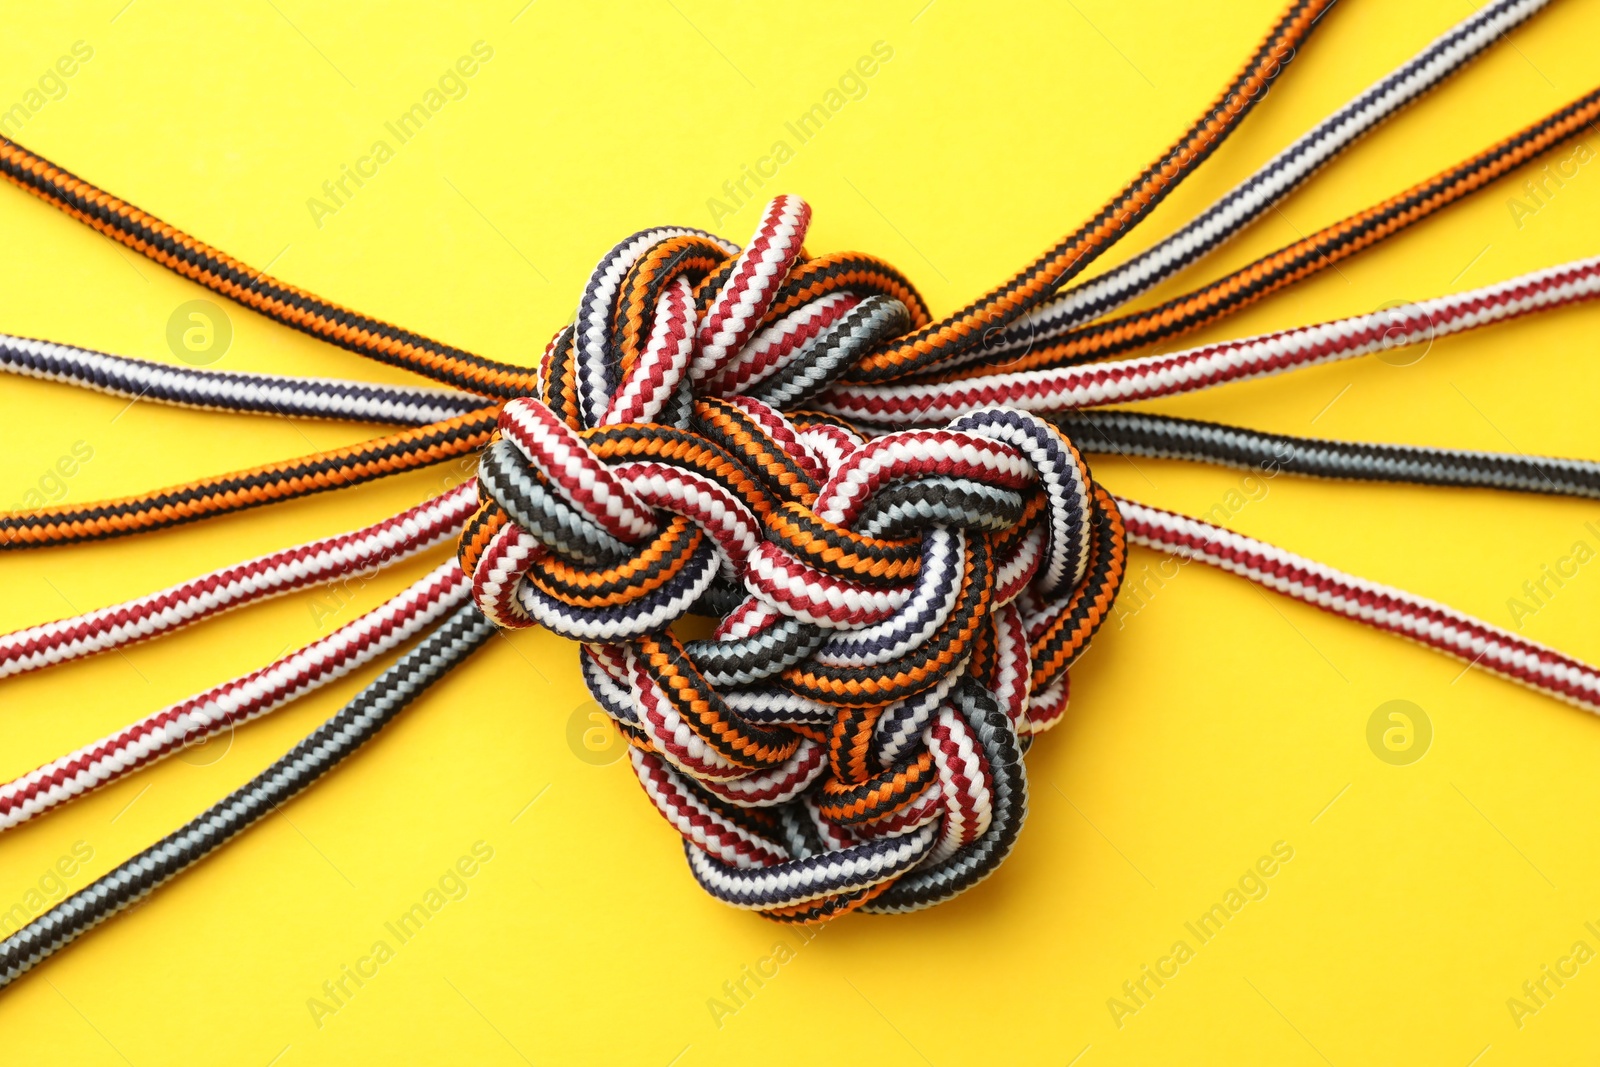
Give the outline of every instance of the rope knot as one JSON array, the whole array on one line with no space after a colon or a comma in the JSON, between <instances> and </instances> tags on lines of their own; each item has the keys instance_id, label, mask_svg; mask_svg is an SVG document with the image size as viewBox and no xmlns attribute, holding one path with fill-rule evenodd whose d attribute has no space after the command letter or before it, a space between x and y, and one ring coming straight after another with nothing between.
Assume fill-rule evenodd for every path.
<instances>
[{"instance_id":1,"label":"rope knot","mask_svg":"<svg viewBox=\"0 0 1600 1067\"><path fill-rule=\"evenodd\" d=\"M461 537L460 559L481 610L502 627L540 624L583 643L582 670L592 694L631 742L632 765L651 800L681 834L696 878L719 899L787 921L817 921L852 909L907 910L943 900L986 876L1010 850L1027 806L1022 754L1066 710L1067 670L1104 619L1121 578L1124 541L1119 513L1061 430L1031 414L1003 408L978 409L944 426L869 437L847 421L802 407L879 345L927 322L922 301L894 270L858 254L809 259L801 249L810 209L794 197L775 199L744 250L692 229L647 230L613 247L588 280L575 322L555 337L540 364L540 395L507 402L479 466L480 507ZM690 616L714 621L695 637Z\"/></svg>"}]
</instances>

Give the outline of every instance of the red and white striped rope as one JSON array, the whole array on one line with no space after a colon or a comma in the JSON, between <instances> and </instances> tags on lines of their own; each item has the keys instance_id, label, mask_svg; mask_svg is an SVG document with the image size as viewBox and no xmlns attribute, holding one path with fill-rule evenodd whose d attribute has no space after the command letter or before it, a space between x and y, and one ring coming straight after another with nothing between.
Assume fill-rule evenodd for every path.
<instances>
[{"instance_id":1,"label":"red and white striped rope","mask_svg":"<svg viewBox=\"0 0 1600 1067\"><path fill-rule=\"evenodd\" d=\"M1330 322L1153 356L944 382L883 385L836 385L814 404L822 410L881 427L939 424L978 408L999 405L1041 414L1180 394L1231 382L1280 373L1294 368L1342 360L1418 343L1540 311L1600 297L1600 257L1589 257L1466 292L1401 305Z\"/></svg>"},{"instance_id":2,"label":"red and white striped rope","mask_svg":"<svg viewBox=\"0 0 1600 1067\"><path fill-rule=\"evenodd\" d=\"M137 769L226 729L267 713L344 676L393 649L467 602L470 585L453 557L378 608L262 668L192 696L0 786L0 830L9 829L65 801L105 785Z\"/></svg>"},{"instance_id":3,"label":"red and white striped rope","mask_svg":"<svg viewBox=\"0 0 1600 1067\"><path fill-rule=\"evenodd\" d=\"M1397 634L1592 712L1600 712L1600 670L1572 657L1428 599L1386 585L1356 577L1253 538L1193 518L1118 497L1129 542L1202 561L1319 608Z\"/></svg>"},{"instance_id":4,"label":"red and white striped rope","mask_svg":"<svg viewBox=\"0 0 1600 1067\"><path fill-rule=\"evenodd\" d=\"M477 505L474 482L467 482L391 518L363 528L278 551L201 575L156 592L76 616L0 635L0 679L147 639L242 605L394 563L455 537Z\"/></svg>"}]
</instances>

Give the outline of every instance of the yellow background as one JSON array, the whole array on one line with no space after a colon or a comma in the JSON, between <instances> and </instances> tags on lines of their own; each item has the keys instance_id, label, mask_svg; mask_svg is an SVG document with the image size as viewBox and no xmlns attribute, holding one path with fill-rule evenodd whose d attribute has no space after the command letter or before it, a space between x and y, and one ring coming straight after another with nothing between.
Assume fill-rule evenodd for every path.
<instances>
[{"instance_id":1,"label":"yellow background","mask_svg":"<svg viewBox=\"0 0 1600 1067\"><path fill-rule=\"evenodd\" d=\"M848 918L803 946L734 1014L715 1020L707 1002L794 934L708 899L622 762L594 767L568 747L568 720L587 704L570 645L541 632L497 639L343 769L134 911L107 924L0 995L0 1060L75 1063L626 1062L646 1065L787 1062L1120 1064L1166 1062L1549 1064L1592 1056L1600 1017L1600 962L1591 962L1519 1030L1505 1002L1600 922L1600 851L1594 847L1600 726L1585 714L1423 649L1190 567L1101 635L1075 674L1070 714L1030 755L1031 815L1016 852L995 877L956 902L907 918ZM10 11L0 45L0 106L10 107L79 39L95 54L18 135L25 145L249 262L331 298L484 354L528 365L572 308L592 262L619 237L652 224L710 225L707 203L880 40L894 56L769 185L815 206L809 249L864 249L900 264L941 314L983 290L1082 220L1200 112L1278 15L1279 0L1065 4L1002 8L959 0L762 7L669 0L605 9L544 1L396 6L101 0ZM1596 457L1600 309L1588 306L1441 341L1411 367L1364 359L1166 402L1159 409L1293 433ZM1457 490L1324 484L1282 477L1232 520L1244 532L1509 625L1508 599L1570 549L1600 512L1593 503ZM1589 90L1600 77L1600 5L1560 0L1524 30L1351 151L1220 254L1161 289L1167 297L1402 189ZM81 503L364 438L370 427L176 411L8 377L0 403L4 503L15 503L79 440L95 452L65 487ZM1529 172L1204 333L1209 340L1310 322L1477 286L1600 250L1600 170L1589 167L1518 227L1508 202ZM5 778L317 636L321 591L295 594L150 644L0 684ZM434 470L146 538L0 557L0 627L14 628L109 603L232 561L393 514L441 484ZM0 193L0 330L166 361L168 316L203 292L10 187ZM140 774L0 838L0 908L21 901L77 843L93 857L64 882L76 889L258 772L377 673L371 668L207 748ZM1469 2L1345 0L1244 128L1126 244L1141 248L1208 203L1297 135L1472 10ZM1106 1005L1278 840L1295 850L1269 888L1119 1029ZM305 203L481 39L494 59L344 207L317 228ZM480 840L494 850L467 888L320 1028L306 1005ZM228 305L235 338L218 368L408 380ZM1155 504L1203 512L1242 483L1238 471L1099 459L1094 470L1113 489ZM1523 623L1526 635L1600 662L1600 561ZM1435 737L1419 763L1391 767L1367 749L1367 718L1393 698L1424 708ZM331 621L344 623L422 573L442 552L382 574ZM759 211L751 204L718 227L742 241ZM1160 560L1135 550L1130 582Z\"/></svg>"}]
</instances>

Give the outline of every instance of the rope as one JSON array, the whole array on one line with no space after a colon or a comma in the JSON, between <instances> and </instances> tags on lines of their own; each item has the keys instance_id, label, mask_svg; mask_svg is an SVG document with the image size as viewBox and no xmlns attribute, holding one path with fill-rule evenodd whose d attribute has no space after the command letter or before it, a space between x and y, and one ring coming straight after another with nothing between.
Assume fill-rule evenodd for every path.
<instances>
[{"instance_id":1,"label":"rope","mask_svg":"<svg viewBox=\"0 0 1600 1067\"><path fill-rule=\"evenodd\" d=\"M1396 234L1588 128L1600 115L1599 89L1500 143L1402 194L1315 233L1193 292L1153 308L1074 330L1059 330L1033 317L1006 331L992 331L979 352L945 360L951 366L983 361L951 375L955 380L995 381L994 363L1013 374L1117 354L1196 329ZM750 395L779 408L807 403L842 374L848 383L879 356L863 353L868 334L879 343L911 327L934 329L911 284L888 266L854 253L801 263L797 244L750 276L756 281L778 268L791 273L786 300L761 305L765 315L739 319L741 329L764 327L760 339L709 383L702 369L689 374L701 387ZM469 396L452 391L369 386L359 383L185 370L0 335L0 368L193 406L372 421L448 424L451 416L479 422L486 411ZM317 466L323 457L221 477L221 493L249 491L224 502L215 501L218 479L204 479L145 495L66 509L49 509L0 522L11 546L32 547L79 539L61 528L84 523L99 537L163 528L168 522L145 522L146 509L178 508L189 521L305 494L298 480L321 473L319 490L449 458L459 451L395 458L384 455L396 439L381 437L336 457L346 483ZM587 369L575 402L592 408L621 361L646 355L660 365L663 353L624 352L613 323L603 317L629 270L655 278L662 269L730 272L737 247L696 229L664 228L637 235L608 252L591 277L576 319L583 341L557 339ZM1442 74L1445 61L1463 62L1490 27L1529 16L1536 3L1501 4L1468 20L1472 32L1461 39L1449 34L1404 67ZM719 359L719 345L742 348L753 337L734 333L712 344L731 308L709 309L682 287L672 290L677 328L672 344L690 344L684 325L700 314L702 361ZM917 396L921 386L845 384L830 390L824 408L849 415L849 395ZM662 391L648 404L643 393L609 416L614 422L649 421L669 395ZM744 263L759 263L779 229L794 230L796 219L768 219L759 229ZM1267 169L1275 176L1299 172L1322 142L1315 131L1285 153L1295 163ZM776 374L785 354L805 344L829 355ZM644 318L651 287L634 282L635 303L621 312L634 327ZM855 332L854 346L816 345L819 330ZM666 389L668 384L645 375L636 388ZM1260 199L1233 191L1219 205ZM1276 188L1252 177L1247 187ZM1186 248L1185 230L1170 240ZM1379 100L1410 99L1380 92ZM499 396L479 383L482 395Z\"/></svg>"},{"instance_id":2,"label":"rope","mask_svg":"<svg viewBox=\"0 0 1600 1067\"><path fill-rule=\"evenodd\" d=\"M335 681L401 645L467 602L467 584L453 562L446 562L384 604L265 667L192 696L0 786L0 830L12 828L65 801L101 787L159 759L263 715Z\"/></svg>"},{"instance_id":3,"label":"rope","mask_svg":"<svg viewBox=\"0 0 1600 1067\"><path fill-rule=\"evenodd\" d=\"M1027 809L1026 750L1066 713L1071 668L1108 616L1124 574L1128 541L1207 561L1324 608L1407 636L1589 709L1600 710L1600 672L1432 602L1352 577L1215 526L1113 497L1094 481L1081 446L1244 463L1271 449L1291 471L1594 495L1596 464L1316 441L1123 413L1040 418L1082 407L1166 395L1379 350L1594 297L1600 260L1585 260L1476 291L1368 316L1141 359L938 382L904 381L957 367L980 342L1038 309L1188 175L1242 119L1316 26L1328 0L1294 2L1214 108L1088 223L987 296L938 323L905 277L870 256L804 254L810 207L794 196L774 199L745 248L689 228L648 229L612 247L589 278L575 314L530 373L468 355L288 289L9 144L0 145L0 168L13 180L145 254L302 330L496 401L346 451L334 466L340 483L383 474L388 460L414 465L481 449L476 488L429 502L462 527L455 561L388 605L255 675L225 683L0 788L0 815L21 819L172 749L178 739L260 714L323 678L302 665L338 673L402 640L385 626L417 627L469 596L472 600L283 760L196 820L0 942L0 985L181 871L338 762L499 627L543 626L584 644L580 667L592 695L630 742L630 762L649 800L681 835L693 877L716 898L783 922L820 922L851 911L902 912L944 901L989 876L1013 848ZM1231 309L1309 272L1314 255L1344 255L1389 234L1571 134L1592 106L1588 97L1462 167L1162 310L1129 317L1151 339ZM1360 134L1539 6L1497 3L1356 101L1372 111L1325 122L1240 190L1124 278L1146 278L1205 250L1222 218L1235 228ZM370 558L375 526L310 561L290 551L20 638L13 660L22 670L144 635ZM90 509L83 519L37 513L7 519L28 544L115 535L334 486L276 468ZM162 379L167 396L245 400L268 389L307 410L324 394L344 410L470 403L456 394L368 397L346 383L232 382ZM77 360L62 376L130 381L156 372ZM710 638L683 640L671 625L689 614L718 620ZM1122 330L1098 325L1027 357L1053 360L1079 337ZM407 530L418 549L437 535Z\"/></svg>"},{"instance_id":4,"label":"rope","mask_svg":"<svg viewBox=\"0 0 1600 1067\"><path fill-rule=\"evenodd\" d=\"M1115 411L1080 411L1060 414L1053 419L1084 452L1185 459L1244 469L1335 479L1483 488L1600 499L1600 462L1457 449L1350 442L1263 432L1224 424L1139 412Z\"/></svg>"},{"instance_id":5,"label":"rope","mask_svg":"<svg viewBox=\"0 0 1600 1067\"><path fill-rule=\"evenodd\" d=\"M340 488L350 487L471 454L484 445L494 425L496 409L488 406L460 416L350 446L127 497L84 504L60 504L41 509L0 515L0 548L37 548L144 533Z\"/></svg>"},{"instance_id":6,"label":"rope","mask_svg":"<svg viewBox=\"0 0 1600 1067\"><path fill-rule=\"evenodd\" d=\"M407 369L447 385L499 400L535 393L533 376L520 368L481 357L353 311L271 277L102 190L7 138L0 137L0 176L148 258L278 322L386 364ZM992 329L1016 318L1085 266L1131 225L1146 214L1232 132L1294 56L1334 0L1296 0L1210 111L1162 158L1073 236L1062 241L1009 283L926 334L914 334L886 350L873 365L872 373L894 369L892 376L909 373L960 349L976 330Z\"/></svg>"},{"instance_id":7,"label":"rope","mask_svg":"<svg viewBox=\"0 0 1600 1067\"><path fill-rule=\"evenodd\" d=\"M1077 366L1001 374L971 380L869 387L849 386L832 390L816 405L823 411L867 426L923 425L985 405L1000 405L1033 412L1048 413L1176 395L1227 383L1277 374L1295 368L1333 362L1422 343L1475 328L1594 299L1600 292L1600 256L1526 274L1482 288L1323 323L1192 348L1178 352Z\"/></svg>"},{"instance_id":8,"label":"rope","mask_svg":"<svg viewBox=\"0 0 1600 1067\"><path fill-rule=\"evenodd\" d=\"M1027 316L1008 335L1023 330L1037 341L1053 337L1113 311L1221 247L1334 158L1386 120L1457 73L1491 45L1546 6L1550 0L1499 0L1472 14L1288 146L1184 226L1154 246L1100 276L1067 289Z\"/></svg>"},{"instance_id":9,"label":"rope","mask_svg":"<svg viewBox=\"0 0 1600 1067\"><path fill-rule=\"evenodd\" d=\"M450 390L408 386L387 386L325 378L303 378L247 372L201 370L106 354L73 346L0 334L0 370L38 379L59 382L127 398L206 410L422 426L481 409L483 399Z\"/></svg>"},{"instance_id":10,"label":"rope","mask_svg":"<svg viewBox=\"0 0 1600 1067\"><path fill-rule=\"evenodd\" d=\"M981 344L984 336L1019 319L1084 270L1128 230L1151 212L1183 179L1207 159L1263 97L1331 7L1333 0L1298 0L1289 7L1241 71L1210 108L1169 150L1085 223L1007 281L952 316L897 339L851 368L850 381L875 383L929 370Z\"/></svg>"},{"instance_id":11,"label":"rope","mask_svg":"<svg viewBox=\"0 0 1600 1067\"><path fill-rule=\"evenodd\" d=\"M970 367L953 377L980 377L998 366L1013 372L1060 366L1128 352L1193 331L1252 304L1274 292L1313 275L1395 235L1477 191L1542 154L1592 129L1600 114L1600 89L1596 89L1474 156L1390 198L1298 240L1194 291L1147 309L1042 337L1027 324L1000 335L981 354L985 366Z\"/></svg>"},{"instance_id":12,"label":"rope","mask_svg":"<svg viewBox=\"0 0 1600 1067\"><path fill-rule=\"evenodd\" d=\"M379 732L397 714L492 636L493 627L469 605L459 609L350 703L273 765L181 828L60 902L0 943L0 989L101 922L136 903L312 784Z\"/></svg>"},{"instance_id":13,"label":"rope","mask_svg":"<svg viewBox=\"0 0 1600 1067\"><path fill-rule=\"evenodd\" d=\"M1600 671L1567 655L1434 602L1381 584L1355 577L1249 537L1189 517L1119 499L1127 520L1129 538L1133 543L1202 561L1319 608L1402 636L1592 712L1600 712Z\"/></svg>"},{"instance_id":14,"label":"rope","mask_svg":"<svg viewBox=\"0 0 1600 1067\"><path fill-rule=\"evenodd\" d=\"M0 176L114 240L185 277L285 325L383 363L412 371L439 382L490 397L508 397L530 391L534 382L525 370L472 354L334 304L255 269L106 192L5 137L0 137Z\"/></svg>"},{"instance_id":15,"label":"rope","mask_svg":"<svg viewBox=\"0 0 1600 1067\"><path fill-rule=\"evenodd\" d=\"M542 626L584 644L583 671L592 695L631 742L631 764L648 797L682 837L693 876L717 899L786 922L818 922L851 911L904 911L936 904L990 875L1011 848L1027 806L1022 753L1066 712L1070 669L1106 618L1124 575L1127 538L1218 562L1281 591L1470 658L1551 694L1589 706L1592 669L1428 602L1375 586L1202 523L1163 530L1152 509L1113 498L1094 482L1068 418L1053 425L1032 412L1164 395L1385 349L1600 294L1600 258L1400 310L1163 356L937 385L826 386L849 378L850 360L918 316L919 303L880 290L808 289L802 305L787 300L810 212L792 197L769 204L753 241L731 261L698 239L649 230L622 244L635 264L604 290L612 306L597 310L590 291L541 364L541 395L508 401L478 471L482 505L465 527L457 553L479 609L500 627ZM1362 451L1235 435L1221 442L1186 423L1122 421L1114 414L1099 421L1121 441L1212 458L1288 445L1288 468L1337 473L1359 468ZM1537 461L1389 449L1382 476L1526 487ZM760 400L747 385L799 381L832 417ZM1587 495L1600 466L1571 463L1551 488ZM681 641L670 627L690 613L720 620L710 639ZM647 396L649 424L615 420ZM733 395L706 395L696 385L740 382ZM872 438L856 428L862 421L903 426ZM627 324L627 338L608 335L603 323ZM706 308L697 332L685 308Z\"/></svg>"},{"instance_id":16,"label":"rope","mask_svg":"<svg viewBox=\"0 0 1600 1067\"><path fill-rule=\"evenodd\" d=\"M1008 331L989 330L978 353L947 359L951 366L982 360L949 378L994 378L994 362L1013 372L1131 350L1205 325L1396 233L1587 128L1600 113L1599 89L1411 191L1354 215L1191 294L1143 312L1063 334L1030 318ZM873 323L879 341L903 332L883 325L933 328L921 300L900 272L871 258L848 252L801 263L797 244L791 248L789 293L775 306L763 303L762 340L712 382L695 381L703 389L752 395L776 407L805 404L843 371L867 362L858 350L822 345L830 357L774 377L774 366L793 347L813 343L818 330L859 330L862 318L905 313L905 322ZM1483 49L1486 34L1527 18L1543 3L1502 1L1468 19L1317 127L1171 240L1177 249L1214 219L1255 202L1293 175L1309 176L1312 160L1323 158ZM610 338L615 326L603 316L627 271L637 269L653 277L676 256L690 255L706 274L738 253L738 247L700 230L664 227L633 236L606 254L587 284L575 322L582 330L581 343L558 339L587 370L577 402L590 404L617 370L597 353L632 361ZM237 410L261 410L262 394L289 414L399 408L427 397L453 414L475 405L469 397L446 390L414 390L414 394L330 379L291 379L244 376L251 384L229 391L255 402ZM206 479L129 499L91 504L64 515L40 514L21 523L27 535L10 537L13 548L62 542L54 530L34 531L35 524L85 522L85 517L206 501L197 517L226 514L273 499L293 499L310 460L275 471L250 471L250 495L219 505L209 499ZM126 382L177 379L169 391L180 398L219 394L219 381L210 374L125 362L94 365L98 382L115 368ZM351 449L344 460L351 468L381 460L389 437ZM727 310L713 314L678 290L678 326L696 314L718 324ZM758 259L778 227L794 227L794 220L767 219L751 244ZM610 415L614 422L647 421L667 398L662 394L649 411L638 404ZM635 302L624 311L629 323L642 323L649 286L634 285ZM116 526L108 536L162 528L137 522ZM77 350L30 341L29 345L61 348L48 365L59 365ZM658 243L653 262L640 262L644 250ZM862 391L860 386L841 386L829 396ZM691 341L680 330L674 344Z\"/></svg>"},{"instance_id":17,"label":"rope","mask_svg":"<svg viewBox=\"0 0 1600 1067\"><path fill-rule=\"evenodd\" d=\"M0 679L157 637L243 605L399 563L458 534L477 504L473 486L466 483L395 516L360 529L295 546L222 568L149 594L80 615L0 635Z\"/></svg>"}]
</instances>

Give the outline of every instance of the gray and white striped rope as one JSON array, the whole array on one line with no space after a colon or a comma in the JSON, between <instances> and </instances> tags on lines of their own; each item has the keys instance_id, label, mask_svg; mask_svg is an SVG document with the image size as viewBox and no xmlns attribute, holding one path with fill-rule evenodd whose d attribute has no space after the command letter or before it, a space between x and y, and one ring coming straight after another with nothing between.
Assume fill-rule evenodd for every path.
<instances>
[{"instance_id":1,"label":"gray and white striped rope","mask_svg":"<svg viewBox=\"0 0 1600 1067\"><path fill-rule=\"evenodd\" d=\"M1263 432L1236 426L1141 412L1117 411L1075 411L1053 417L1081 451L1207 462L1235 468L1278 471L1323 478L1486 488L1600 499L1600 462L1472 450L1342 441Z\"/></svg>"}]
</instances>

